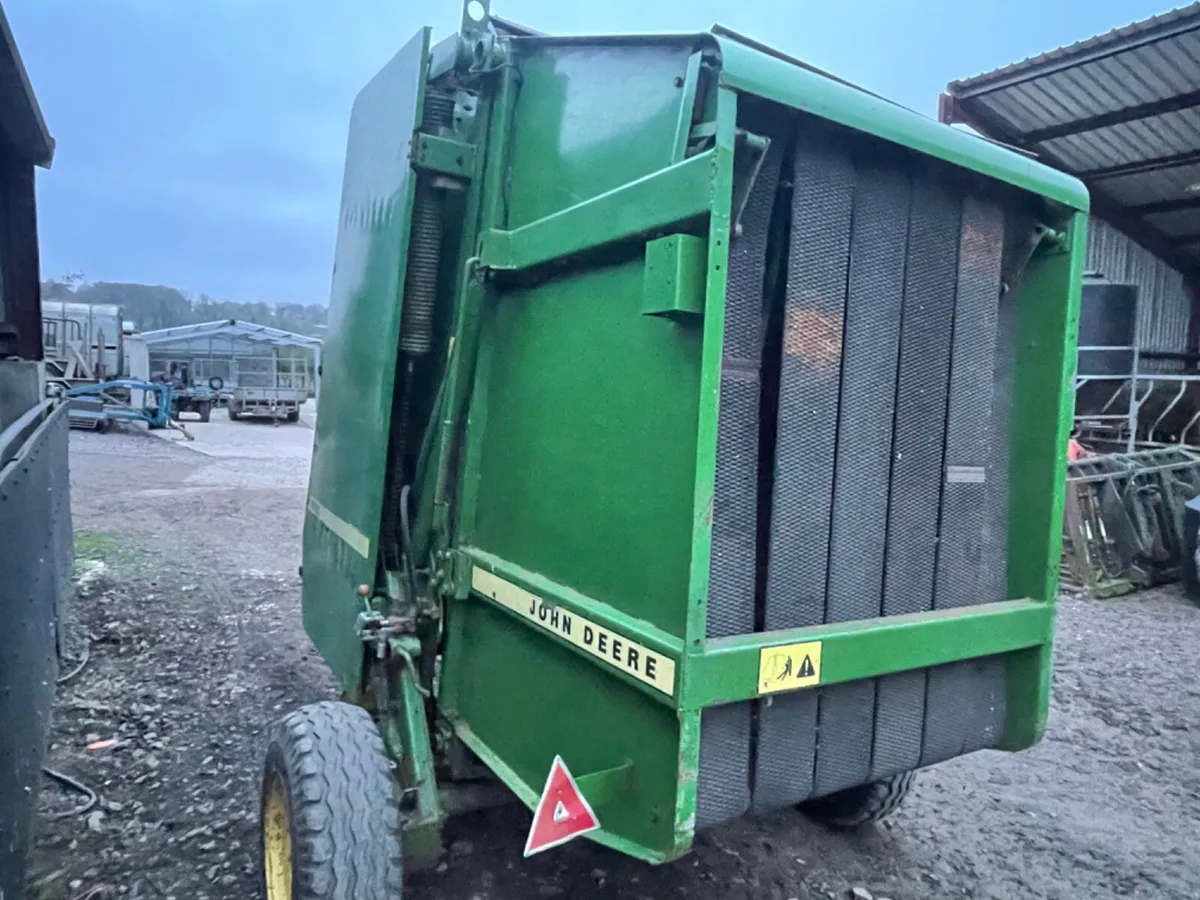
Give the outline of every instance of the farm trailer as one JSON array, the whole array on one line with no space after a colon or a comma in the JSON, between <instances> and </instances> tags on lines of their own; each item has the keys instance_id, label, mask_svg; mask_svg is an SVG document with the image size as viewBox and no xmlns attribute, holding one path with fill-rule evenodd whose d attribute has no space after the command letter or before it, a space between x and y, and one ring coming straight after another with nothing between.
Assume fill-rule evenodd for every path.
<instances>
[{"instance_id":1,"label":"farm trailer","mask_svg":"<svg viewBox=\"0 0 1200 900\"><path fill-rule=\"evenodd\" d=\"M268 898L399 897L402 872L437 860L443 819L496 780L536 811L527 853L579 834L653 864L686 854L699 830L743 815L793 806L847 827L875 820L897 806L916 770L978 749L1024 750L1046 729L1075 343L1088 196L1079 182L1002 147L938 124L730 32L658 37L546 37L491 18L486 4L466 5L461 33L434 46L424 29L359 93L351 117L330 317L303 539L303 621L346 699L291 713L269 739L263 783L263 855Z\"/></svg>"},{"instance_id":2,"label":"farm trailer","mask_svg":"<svg viewBox=\"0 0 1200 900\"><path fill-rule=\"evenodd\" d=\"M228 416L232 421L243 417L267 417L292 423L299 421L301 408L310 395L310 366L307 358L273 357L250 360L242 359L238 374L239 381L230 391L226 402Z\"/></svg>"}]
</instances>

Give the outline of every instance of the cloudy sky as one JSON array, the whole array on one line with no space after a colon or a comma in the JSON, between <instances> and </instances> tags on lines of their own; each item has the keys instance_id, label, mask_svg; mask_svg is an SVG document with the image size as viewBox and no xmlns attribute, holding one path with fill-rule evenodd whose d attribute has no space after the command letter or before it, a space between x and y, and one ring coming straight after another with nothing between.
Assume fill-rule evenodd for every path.
<instances>
[{"instance_id":1,"label":"cloudy sky","mask_svg":"<svg viewBox=\"0 0 1200 900\"><path fill-rule=\"evenodd\" d=\"M325 303L328 295L347 120L355 91L424 23L435 27L435 40L457 28L460 0L5 0L4 5L58 149L52 171L38 173L44 275L83 272L89 280L156 282L225 299ZM492 0L495 13L550 33L614 33L703 30L717 21L932 116L944 84L1166 10L1164 0L807 0L613 0L553 3L548 0Z\"/></svg>"}]
</instances>

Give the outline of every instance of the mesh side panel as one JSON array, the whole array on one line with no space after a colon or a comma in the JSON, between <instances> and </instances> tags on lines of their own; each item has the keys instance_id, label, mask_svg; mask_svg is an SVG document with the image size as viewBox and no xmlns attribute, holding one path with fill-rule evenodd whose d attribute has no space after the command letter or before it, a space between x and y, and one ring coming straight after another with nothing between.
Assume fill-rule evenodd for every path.
<instances>
[{"instance_id":1,"label":"mesh side panel","mask_svg":"<svg viewBox=\"0 0 1200 900\"><path fill-rule=\"evenodd\" d=\"M864 783L869 780L875 716L876 685L874 680L864 680L831 686L821 691L819 697L819 725L813 795L820 796Z\"/></svg>"},{"instance_id":2,"label":"mesh side panel","mask_svg":"<svg viewBox=\"0 0 1200 900\"><path fill-rule=\"evenodd\" d=\"M984 362L995 359L1003 234L1003 212L996 206L967 197L963 209L946 433L945 482L942 489L940 530L934 608L959 607L987 600L982 591L989 567L1003 564L984 555L988 489L996 474L990 461L993 373ZM971 660L929 670L921 765L928 765L964 753L969 745L985 746L995 740L988 737L998 725L990 711L1004 708L993 699L1004 689L1004 669Z\"/></svg>"},{"instance_id":3,"label":"mesh side panel","mask_svg":"<svg viewBox=\"0 0 1200 900\"><path fill-rule=\"evenodd\" d=\"M769 810L798 803L812 794L817 727L818 693L813 691L799 691L780 695L759 701L758 738L754 790L754 807L759 810Z\"/></svg>"},{"instance_id":4,"label":"mesh side panel","mask_svg":"<svg viewBox=\"0 0 1200 900\"><path fill-rule=\"evenodd\" d=\"M897 366L902 310L906 236L911 187L905 174L869 169L861 172L856 189L844 353L841 377L841 401L831 534L827 622L842 622L879 616L883 588L884 548L880 535L886 522Z\"/></svg>"},{"instance_id":5,"label":"mesh side panel","mask_svg":"<svg viewBox=\"0 0 1200 900\"><path fill-rule=\"evenodd\" d=\"M932 607L938 533L937 506L942 481L943 449L954 305L961 201L932 181L915 181L910 215L904 303L896 397L896 411L887 534L883 614L887 616L924 611ZM877 693L874 764L912 769L919 763L925 713L925 675L921 671L884 679Z\"/></svg>"},{"instance_id":6,"label":"mesh side panel","mask_svg":"<svg viewBox=\"0 0 1200 900\"><path fill-rule=\"evenodd\" d=\"M1004 211L931 174L912 179L905 168L868 153L856 162L848 145L808 130L796 150L766 575L761 627L767 631L956 607L1004 598L1013 330L1011 304L999 300ZM1006 684L1003 659L989 657L706 710L702 717L698 826L715 824L744 812L751 792L756 810L786 806L996 744L1003 732ZM761 376L763 272L770 204L756 188L747 205L742 246L731 262L718 429L718 470L708 628L711 637L753 632L754 482ZM779 158L768 158L764 173L774 192ZM752 788L747 789L751 752L755 753Z\"/></svg>"},{"instance_id":7,"label":"mesh side panel","mask_svg":"<svg viewBox=\"0 0 1200 900\"><path fill-rule=\"evenodd\" d=\"M769 225L777 183L781 151L773 140L750 194L741 219L743 234L731 244L727 279L724 344L720 388L709 591L707 607L707 636L716 637L747 633L754 629L754 586L760 372L763 334L763 290Z\"/></svg>"},{"instance_id":8,"label":"mesh side panel","mask_svg":"<svg viewBox=\"0 0 1200 900\"><path fill-rule=\"evenodd\" d=\"M750 361L728 357L723 358L719 397L719 412L710 569L707 614L707 634L712 638L753 631L755 588L754 584L756 503L757 428L760 375L757 360Z\"/></svg>"},{"instance_id":9,"label":"mesh side panel","mask_svg":"<svg viewBox=\"0 0 1200 900\"><path fill-rule=\"evenodd\" d=\"M958 248L960 201L935 184L922 180L915 184L909 227L909 240L896 403L896 418L887 537L884 616L930 610L933 593L937 542L936 500L940 495Z\"/></svg>"},{"instance_id":10,"label":"mesh side panel","mask_svg":"<svg viewBox=\"0 0 1200 900\"><path fill-rule=\"evenodd\" d=\"M1002 738L1007 710L1006 703L1007 680L1004 660L998 656L970 661L973 668L972 679L976 685L973 705L969 713L969 724L966 731L962 752L967 753L996 746Z\"/></svg>"},{"instance_id":11,"label":"mesh side panel","mask_svg":"<svg viewBox=\"0 0 1200 900\"><path fill-rule=\"evenodd\" d=\"M969 198L964 201L955 308L945 451L945 482L942 489L940 530L934 608L950 608L979 603L982 571L993 561L983 557L983 539L988 480L995 475L988 465L992 408L993 374L986 362L995 358L1004 216L998 207Z\"/></svg>"},{"instance_id":12,"label":"mesh side panel","mask_svg":"<svg viewBox=\"0 0 1200 900\"><path fill-rule=\"evenodd\" d=\"M770 531L770 546L764 617L767 631L816 624L824 620L844 320L855 169L847 156L820 143L803 139L795 157L793 206L780 373L774 493ZM762 808L797 803L811 792L816 735L816 696L799 695L760 706L755 803Z\"/></svg>"},{"instance_id":13,"label":"mesh side panel","mask_svg":"<svg viewBox=\"0 0 1200 900\"><path fill-rule=\"evenodd\" d=\"M989 473L984 529L984 555L988 562L983 574L984 582L981 586L981 603L1007 599L1006 573L1007 551L1010 456L1011 451L1012 387L1016 337L1016 306L1011 294L999 300L996 352L993 374L992 412L990 420Z\"/></svg>"},{"instance_id":14,"label":"mesh side panel","mask_svg":"<svg viewBox=\"0 0 1200 900\"><path fill-rule=\"evenodd\" d=\"M926 708L920 765L928 765L961 754L964 743L964 737L975 691L967 690L971 685L973 673L968 662L959 662L929 669L927 675Z\"/></svg>"},{"instance_id":15,"label":"mesh side panel","mask_svg":"<svg viewBox=\"0 0 1200 900\"><path fill-rule=\"evenodd\" d=\"M992 396L987 489L983 527L984 566L982 570L979 602L994 602L1006 599L1009 470L1011 441L1013 365L1016 346L1016 308L1011 295L999 299ZM975 695L963 750L969 752L995 746L1002 737L1006 712L1006 676L1003 658L990 657L973 662Z\"/></svg>"},{"instance_id":16,"label":"mesh side panel","mask_svg":"<svg viewBox=\"0 0 1200 900\"><path fill-rule=\"evenodd\" d=\"M966 660L929 669L926 719L920 764L927 766L976 750L994 746L1002 736L1005 711L1005 676L1002 659L990 657L985 659Z\"/></svg>"},{"instance_id":17,"label":"mesh side panel","mask_svg":"<svg viewBox=\"0 0 1200 900\"><path fill-rule=\"evenodd\" d=\"M824 618L840 377L854 179L853 165L846 155L819 144L807 143L796 151L793 214L780 379L774 496L765 613L766 631L820 624Z\"/></svg>"},{"instance_id":18,"label":"mesh side panel","mask_svg":"<svg viewBox=\"0 0 1200 900\"><path fill-rule=\"evenodd\" d=\"M926 676L924 669L891 674L878 679L876 693L875 733L870 776L874 780L914 769L920 762L924 724L924 699Z\"/></svg>"},{"instance_id":19,"label":"mesh side panel","mask_svg":"<svg viewBox=\"0 0 1200 900\"><path fill-rule=\"evenodd\" d=\"M723 822L743 814L749 806L750 736L752 701L703 709L701 716L696 817L696 828L703 828Z\"/></svg>"},{"instance_id":20,"label":"mesh side panel","mask_svg":"<svg viewBox=\"0 0 1200 900\"><path fill-rule=\"evenodd\" d=\"M731 243L727 280L724 342L720 388L710 572L706 625L709 638L747 633L754 629L760 379L764 320L763 297L767 246L782 153L780 141L772 141L741 216L742 235ZM702 714L698 779L697 827L709 825L741 815L749 806L751 702L704 710Z\"/></svg>"},{"instance_id":21,"label":"mesh side panel","mask_svg":"<svg viewBox=\"0 0 1200 900\"><path fill-rule=\"evenodd\" d=\"M880 536L886 521L897 365L903 300L903 278L911 185L906 173L862 166L855 190L849 281L829 565L827 623L872 618L880 614L884 566L884 543ZM872 681L836 687L821 693L815 791L820 795L864 782L870 773L876 683Z\"/></svg>"}]
</instances>

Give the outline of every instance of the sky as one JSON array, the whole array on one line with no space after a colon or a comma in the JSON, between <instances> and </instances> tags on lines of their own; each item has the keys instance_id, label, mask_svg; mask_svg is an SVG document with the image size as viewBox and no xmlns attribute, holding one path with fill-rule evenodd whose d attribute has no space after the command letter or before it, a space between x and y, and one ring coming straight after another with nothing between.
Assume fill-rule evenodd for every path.
<instances>
[{"instance_id":1,"label":"sky","mask_svg":"<svg viewBox=\"0 0 1200 900\"><path fill-rule=\"evenodd\" d=\"M461 0L44 0L6 0L3 4L58 151L51 169L37 173L43 277L82 273L88 281L129 281L176 286L188 293L238 301L324 303L328 301L348 117L356 91L424 24L434 27L434 41L457 30ZM702 31L719 22L927 115L935 115L938 95L949 81L977 74L1169 9L1170 0L739 0L614 0L571 2L492 0L493 13L551 34L597 34Z\"/></svg>"}]
</instances>

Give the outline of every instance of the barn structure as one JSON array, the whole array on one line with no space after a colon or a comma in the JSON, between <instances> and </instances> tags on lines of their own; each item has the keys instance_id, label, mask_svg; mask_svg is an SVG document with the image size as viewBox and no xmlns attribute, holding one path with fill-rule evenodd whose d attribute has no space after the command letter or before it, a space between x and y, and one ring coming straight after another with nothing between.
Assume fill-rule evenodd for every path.
<instances>
[{"instance_id":1,"label":"barn structure","mask_svg":"<svg viewBox=\"0 0 1200 900\"><path fill-rule=\"evenodd\" d=\"M1113 428L1124 429L1128 447L1177 442L1200 444L1200 318L1196 313L1200 284L1200 3L1196 3L990 72L950 83L938 109L943 122L968 124L985 135L1025 151L1084 180L1092 195L1092 212L1080 342L1080 390L1078 416L1099 415L1093 406L1104 406Z\"/></svg>"},{"instance_id":2,"label":"barn structure","mask_svg":"<svg viewBox=\"0 0 1200 900\"><path fill-rule=\"evenodd\" d=\"M321 340L317 338L240 320L227 319L144 332L127 340L130 376L144 380L159 375L175 377L190 385L221 384L221 390L230 391L238 388L303 390L315 397L319 389Z\"/></svg>"}]
</instances>

